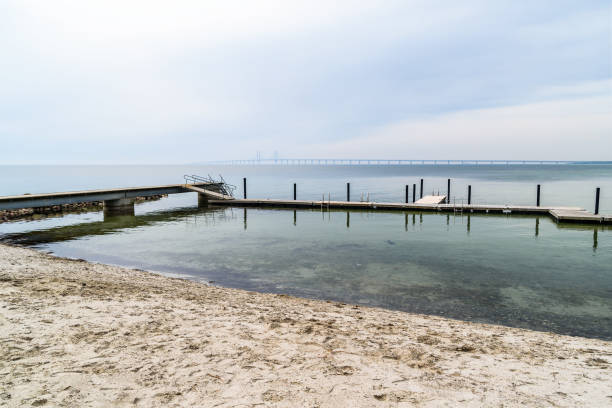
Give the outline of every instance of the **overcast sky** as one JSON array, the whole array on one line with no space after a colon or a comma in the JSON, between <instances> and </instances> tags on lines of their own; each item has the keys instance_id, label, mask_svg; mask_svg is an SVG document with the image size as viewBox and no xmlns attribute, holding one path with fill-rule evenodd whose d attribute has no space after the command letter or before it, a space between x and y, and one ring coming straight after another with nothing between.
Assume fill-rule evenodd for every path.
<instances>
[{"instance_id":1,"label":"overcast sky","mask_svg":"<svg viewBox=\"0 0 612 408\"><path fill-rule=\"evenodd\" d=\"M211 160L253 158L259 150L265 158L277 151L281 157L443 159L551 159L612 160L612 7L610 1L355 1L116 1L54 1L0 0L0 164L189 163Z\"/></svg>"}]
</instances>

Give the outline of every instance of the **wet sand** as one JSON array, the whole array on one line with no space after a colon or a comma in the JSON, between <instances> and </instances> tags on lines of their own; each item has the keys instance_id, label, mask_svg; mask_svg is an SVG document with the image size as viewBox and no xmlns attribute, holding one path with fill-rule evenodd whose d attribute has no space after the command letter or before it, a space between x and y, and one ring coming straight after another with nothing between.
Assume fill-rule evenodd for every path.
<instances>
[{"instance_id":1,"label":"wet sand","mask_svg":"<svg viewBox=\"0 0 612 408\"><path fill-rule=\"evenodd\" d=\"M30 249L0 245L0 406L72 406L77 407L122 406L164 407L169 406L237 407L263 406L324 407L482 406L612 406L612 342L566 336L330 302L215 287L136 270L53 257Z\"/></svg>"}]
</instances>

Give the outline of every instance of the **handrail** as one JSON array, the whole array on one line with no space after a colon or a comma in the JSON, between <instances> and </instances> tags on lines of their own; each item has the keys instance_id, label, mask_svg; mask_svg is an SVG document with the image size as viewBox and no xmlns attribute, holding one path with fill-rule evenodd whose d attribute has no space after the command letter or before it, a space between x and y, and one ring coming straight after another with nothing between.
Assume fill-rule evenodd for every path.
<instances>
[{"instance_id":1,"label":"handrail","mask_svg":"<svg viewBox=\"0 0 612 408\"><path fill-rule=\"evenodd\" d=\"M183 177L185 181L185 184L202 183L206 183L215 185L219 190L220 193L227 196L233 196L233 193L236 187L226 182L220 174L219 176L219 180L215 180L214 178L209 175L205 177L193 174L190 175L186 174Z\"/></svg>"}]
</instances>

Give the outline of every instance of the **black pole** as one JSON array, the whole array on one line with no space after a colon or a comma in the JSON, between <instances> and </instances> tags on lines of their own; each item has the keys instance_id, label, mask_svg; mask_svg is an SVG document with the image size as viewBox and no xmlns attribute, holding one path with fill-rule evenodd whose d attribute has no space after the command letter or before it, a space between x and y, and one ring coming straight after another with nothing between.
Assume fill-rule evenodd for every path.
<instances>
[{"instance_id":1,"label":"black pole","mask_svg":"<svg viewBox=\"0 0 612 408\"><path fill-rule=\"evenodd\" d=\"M596 189L595 210L594 214L596 215L599 214L599 209L600 193L600 189L598 186Z\"/></svg>"},{"instance_id":2,"label":"black pole","mask_svg":"<svg viewBox=\"0 0 612 408\"><path fill-rule=\"evenodd\" d=\"M416 201L416 184L413 184L413 196L412 194L413 200L412 199L413 203Z\"/></svg>"},{"instance_id":3,"label":"black pole","mask_svg":"<svg viewBox=\"0 0 612 408\"><path fill-rule=\"evenodd\" d=\"M447 181L447 203L450 203L451 191L451 181L450 177Z\"/></svg>"},{"instance_id":4,"label":"black pole","mask_svg":"<svg viewBox=\"0 0 612 408\"><path fill-rule=\"evenodd\" d=\"M539 183L537 186L537 205L539 208L540 204L541 190L541 186Z\"/></svg>"},{"instance_id":5,"label":"black pole","mask_svg":"<svg viewBox=\"0 0 612 408\"><path fill-rule=\"evenodd\" d=\"M350 202L350 183L347 183L347 202Z\"/></svg>"},{"instance_id":6,"label":"black pole","mask_svg":"<svg viewBox=\"0 0 612 408\"><path fill-rule=\"evenodd\" d=\"M293 188L293 199L296 200L297 198L297 187L296 183L294 183Z\"/></svg>"},{"instance_id":7,"label":"black pole","mask_svg":"<svg viewBox=\"0 0 612 408\"><path fill-rule=\"evenodd\" d=\"M468 185L468 205L472 204L471 203L471 189L472 191L471 185Z\"/></svg>"},{"instance_id":8,"label":"black pole","mask_svg":"<svg viewBox=\"0 0 612 408\"><path fill-rule=\"evenodd\" d=\"M247 197L247 179L245 178L243 178L243 191L244 199L248 198Z\"/></svg>"},{"instance_id":9,"label":"black pole","mask_svg":"<svg viewBox=\"0 0 612 408\"><path fill-rule=\"evenodd\" d=\"M423 179L420 179L420 198L423 198L423 189L424 183Z\"/></svg>"},{"instance_id":10,"label":"black pole","mask_svg":"<svg viewBox=\"0 0 612 408\"><path fill-rule=\"evenodd\" d=\"M409 203L409 185L405 185L405 203Z\"/></svg>"}]
</instances>

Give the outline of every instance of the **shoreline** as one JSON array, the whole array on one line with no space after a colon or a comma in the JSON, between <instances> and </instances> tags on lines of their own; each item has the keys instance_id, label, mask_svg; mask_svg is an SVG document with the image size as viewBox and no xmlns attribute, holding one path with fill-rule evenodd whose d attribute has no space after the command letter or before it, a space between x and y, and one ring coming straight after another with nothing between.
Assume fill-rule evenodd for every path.
<instances>
[{"instance_id":1,"label":"shoreline","mask_svg":"<svg viewBox=\"0 0 612 408\"><path fill-rule=\"evenodd\" d=\"M603 406L612 404L612 342L506 327L334 302L219 287L132 269L55 257L29 248L0 244L0 405L10 406L194 406L415 406L465 405L470 406Z\"/></svg>"}]
</instances>

